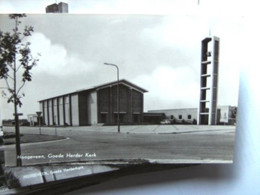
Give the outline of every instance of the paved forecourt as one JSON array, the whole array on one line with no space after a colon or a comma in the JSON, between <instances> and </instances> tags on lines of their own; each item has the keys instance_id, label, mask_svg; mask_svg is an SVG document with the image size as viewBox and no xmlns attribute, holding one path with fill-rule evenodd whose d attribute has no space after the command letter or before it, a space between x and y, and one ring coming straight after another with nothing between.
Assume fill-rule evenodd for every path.
<instances>
[{"instance_id":1,"label":"paved forecourt","mask_svg":"<svg viewBox=\"0 0 260 195\"><path fill-rule=\"evenodd\" d=\"M207 133L235 132L235 126L224 126L194 125L120 125L120 133L134 134L153 133L158 134L162 134L166 133L169 134L174 133L172 134L185 133ZM57 134L62 135L67 135L76 133L93 132L118 132L118 126L108 126L94 125L92 126L84 126L62 127L23 127L25 126L20 127L21 133L27 133L40 134L38 133L53 135ZM14 132L14 127L4 127L4 131L9 132Z\"/></svg>"},{"instance_id":2,"label":"paved forecourt","mask_svg":"<svg viewBox=\"0 0 260 195\"><path fill-rule=\"evenodd\" d=\"M77 162L98 163L106 161L120 163L124 161L135 160L148 160L149 162L164 163L228 163L232 162L235 133L235 126L208 126L186 125L143 125L141 126L121 126L121 133L117 133L117 126L98 126L76 127L57 128L49 127L41 127L41 134L55 135L67 137L68 138L57 141L36 143L21 144L24 165L28 165L50 163L73 162ZM15 145L9 145L5 147L5 158L7 167L15 165ZM21 127L21 133L36 134L40 132L38 127ZM14 131L14 128L8 127L4 127L4 131Z\"/></svg>"}]
</instances>

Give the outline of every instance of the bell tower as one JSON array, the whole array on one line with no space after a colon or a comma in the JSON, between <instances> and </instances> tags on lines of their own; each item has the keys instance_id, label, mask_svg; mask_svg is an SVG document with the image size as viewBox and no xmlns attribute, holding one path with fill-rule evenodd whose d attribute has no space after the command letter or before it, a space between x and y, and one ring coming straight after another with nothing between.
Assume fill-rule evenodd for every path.
<instances>
[{"instance_id":1,"label":"bell tower","mask_svg":"<svg viewBox=\"0 0 260 195\"><path fill-rule=\"evenodd\" d=\"M207 37L202 40L201 51L201 63L200 86L200 98L198 114L198 124L203 125L216 125L217 121L217 106L218 84L218 80L219 58L219 38L214 36L215 37Z\"/></svg>"}]
</instances>

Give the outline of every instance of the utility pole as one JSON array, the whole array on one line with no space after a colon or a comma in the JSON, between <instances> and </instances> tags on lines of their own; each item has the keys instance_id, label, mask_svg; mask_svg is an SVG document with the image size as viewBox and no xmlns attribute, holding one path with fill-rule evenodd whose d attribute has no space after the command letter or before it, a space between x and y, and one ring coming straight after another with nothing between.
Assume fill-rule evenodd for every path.
<instances>
[{"instance_id":1,"label":"utility pole","mask_svg":"<svg viewBox=\"0 0 260 195\"><path fill-rule=\"evenodd\" d=\"M103 64L108 65L116 67L117 71L117 121L118 129L118 133L120 133L120 101L119 86L119 69L117 65L109 63L105 63Z\"/></svg>"}]
</instances>

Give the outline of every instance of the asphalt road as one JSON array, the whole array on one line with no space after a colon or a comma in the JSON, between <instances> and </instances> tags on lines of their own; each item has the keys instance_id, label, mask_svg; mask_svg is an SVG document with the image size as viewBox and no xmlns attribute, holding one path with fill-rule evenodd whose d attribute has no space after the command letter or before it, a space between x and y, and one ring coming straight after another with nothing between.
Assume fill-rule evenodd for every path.
<instances>
[{"instance_id":1,"label":"asphalt road","mask_svg":"<svg viewBox=\"0 0 260 195\"><path fill-rule=\"evenodd\" d=\"M41 133L44 134L55 135L55 134L67 137L67 139L57 141L43 142L39 143L21 144L22 151L23 165L27 165L63 162L76 162L80 161L90 163L101 163L105 161L107 163L126 163L130 160L145 160L158 163L231 163L233 159L233 151L235 135L235 126L209 126L187 125L151 125L147 126L121 126L121 133L117 133L117 126L96 126L80 127L52 128L41 128ZM5 146L5 156L6 166L15 166L15 145ZM32 133L39 134L39 127L21 127L21 133ZM4 127L4 131L14 131L13 127Z\"/></svg>"}]
</instances>

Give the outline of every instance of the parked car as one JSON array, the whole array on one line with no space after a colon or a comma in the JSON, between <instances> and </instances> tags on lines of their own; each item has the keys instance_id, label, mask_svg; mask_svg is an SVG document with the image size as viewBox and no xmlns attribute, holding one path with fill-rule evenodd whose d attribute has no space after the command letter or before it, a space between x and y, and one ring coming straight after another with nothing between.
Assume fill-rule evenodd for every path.
<instances>
[{"instance_id":1,"label":"parked car","mask_svg":"<svg viewBox=\"0 0 260 195\"><path fill-rule=\"evenodd\" d=\"M170 124L171 124L171 121L168 119L164 119L159 123L163 125Z\"/></svg>"},{"instance_id":2,"label":"parked car","mask_svg":"<svg viewBox=\"0 0 260 195\"><path fill-rule=\"evenodd\" d=\"M197 120L195 119L186 119L188 120L183 120L183 124L197 124Z\"/></svg>"},{"instance_id":3,"label":"parked car","mask_svg":"<svg viewBox=\"0 0 260 195\"><path fill-rule=\"evenodd\" d=\"M171 124L183 124L183 119L172 119L171 122Z\"/></svg>"}]
</instances>

